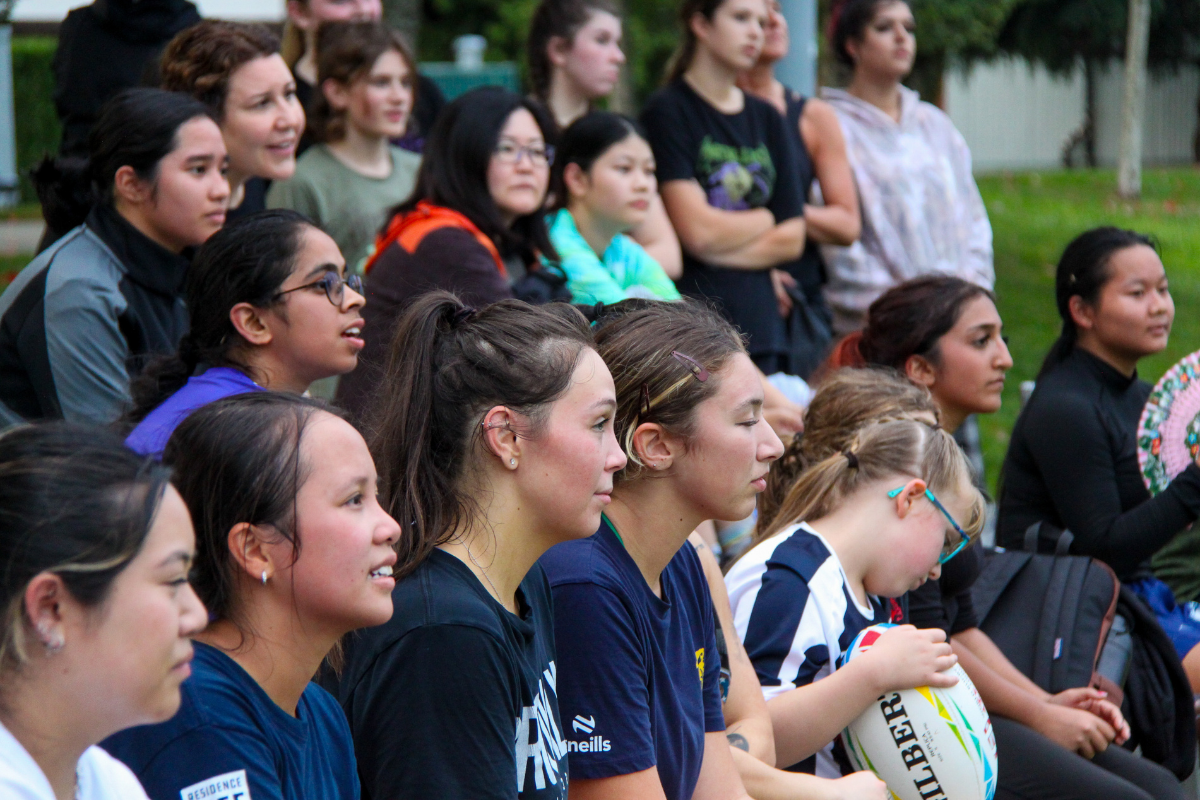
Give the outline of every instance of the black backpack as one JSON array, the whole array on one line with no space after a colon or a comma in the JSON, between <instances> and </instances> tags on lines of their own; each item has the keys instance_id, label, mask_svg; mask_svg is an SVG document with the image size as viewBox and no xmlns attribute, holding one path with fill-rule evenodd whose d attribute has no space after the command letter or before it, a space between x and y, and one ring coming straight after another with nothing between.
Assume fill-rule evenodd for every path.
<instances>
[{"instance_id":1,"label":"black backpack","mask_svg":"<svg viewBox=\"0 0 1200 800\"><path fill-rule=\"evenodd\" d=\"M1023 551L985 550L982 572L970 592L981 626L1015 667L1049 693L1090 685L1108 692L1112 701L1120 706L1133 732L1127 748L1141 746L1144 756L1165 766L1182 780L1192 773L1196 756L1196 728L1190 684L1172 644L1148 606L1121 584L1109 566L1093 558L1068 554L1073 534L1040 522L1027 530Z\"/></svg>"}]
</instances>

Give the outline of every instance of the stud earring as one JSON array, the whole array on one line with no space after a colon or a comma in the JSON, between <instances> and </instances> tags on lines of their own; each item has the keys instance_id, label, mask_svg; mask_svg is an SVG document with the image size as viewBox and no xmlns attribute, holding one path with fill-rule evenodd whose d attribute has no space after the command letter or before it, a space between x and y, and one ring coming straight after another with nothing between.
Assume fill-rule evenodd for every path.
<instances>
[{"instance_id":1,"label":"stud earring","mask_svg":"<svg viewBox=\"0 0 1200 800\"><path fill-rule=\"evenodd\" d=\"M516 462L517 463L515 458L510 458L510 465L512 466L516 466Z\"/></svg>"},{"instance_id":2,"label":"stud earring","mask_svg":"<svg viewBox=\"0 0 1200 800\"><path fill-rule=\"evenodd\" d=\"M43 626L38 629L46 655L51 656L55 655L62 650L65 645L65 639L61 631L56 630L52 630L47 626Z\"/></svg>"},{"instance_id":3,"label":"stud earring","mask_svg":"<svg viewBox=\"0 0 1200 800\"><path fill-rule=\"evenodd\" d=\"M266 586L268 578L267 573L265 570L264 570L261 575L262 584Z\"/></svg>"}]
</instances>

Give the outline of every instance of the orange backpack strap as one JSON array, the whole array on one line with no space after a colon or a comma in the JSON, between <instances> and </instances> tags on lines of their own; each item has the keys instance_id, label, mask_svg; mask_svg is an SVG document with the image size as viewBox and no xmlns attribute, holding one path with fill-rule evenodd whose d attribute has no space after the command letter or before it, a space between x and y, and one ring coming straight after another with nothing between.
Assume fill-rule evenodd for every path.
<instances>
[{"instance_id":1,"label":"orange backpack strap","mask_svg":"<svg viewBox=\"0 0 1200 800\"><path fill-rule=\"evenodd\" d=\"M402 216L393 217L385 231L377 238L374 251L365 264L364 271L368 274L381 253L389 246L394 243L409 253L414 253L424 238L430 233L443 228L454 227L466 230L490 253L501 276L507 279L507 272L495 243L488 237L464 215L451 209L422 201L410 212Z\"/></svg>"}]
</instances>

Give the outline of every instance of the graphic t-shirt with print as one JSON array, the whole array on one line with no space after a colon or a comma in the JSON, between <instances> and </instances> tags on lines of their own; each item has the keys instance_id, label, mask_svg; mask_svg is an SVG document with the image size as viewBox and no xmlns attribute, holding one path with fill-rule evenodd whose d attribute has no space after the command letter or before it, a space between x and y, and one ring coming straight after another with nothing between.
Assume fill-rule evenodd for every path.
<instances>
[{"instance_id":1,"label":"graphic t-shirt with print","mask_svg":"<svg viewBox=\"0 0 1200 800\"><path fill-rule=\"evenodd\" d=\"M359 787L353 749L345 718L330 694L311 682L302 694L294 717L279 707L240 665L216 648L198 642L194 644L193 674L182 686L182 707L168 722L123 730L100 745L131 768L153 800L359 800Z\"/></svg>"},{"instance_id":2,"label":"graphic t-shirt with print","mask_svg":"<svg viewBox=\"0 0 1200 800\"><path fill-rule=\"evenodd\" d=\"M902 621L893 612L899 607L868 595L869 606L861 605L847 584L845 573L836 554L820 534L804 523L788 527L750 549L731 568L725 578L734 618L734 626L754 666L766 700L827 677L858 633L873 624ZM839 778L843 772L835 755L834 741L821 751L796 765L778 765L828 778Z\"/></svg>"},{"instance_id":3,"label":"graphic t-shirt with print","mask_svg":"<svg viewBox=\"0 0 1200 800\"><path fill-rule=\"evenodd\" d=\"M767 207L779 223L802 215L804 198L792 145L788 139L783 116L768 103L747 94L742 112L727 115L714 108L680 79L659 90L647 103L641 117L656 159L659 186L675 180L697 180L711 206L731 212ZM679 284L684 293L717 299L729 318L749 335L752 356L787 353L786 323L779 315L768 271L718 268L695 257L684 248L684 273Z\"/></svg>"},{"instance_id":4,"label":"graphic t-shirt with print","mask_svg":"<svg viewBox=\"0 0 1200 800\"><path fill-rule=\"evenodd\" d=\"M688 800L695 790L704 754L705 733L725 730L720 693L720 660L717 655L713 606L701 564L692 547L685 545L670 561L661 576L662 598L654 594L606 518L594 536L554 546L540 559L553 588L555 623L561 668L558 685L563 718L568 720L567 742L573 779L611 778L656 767L667 800Z\"/></svg>"},{"instance_id":5,"label":"graphic t-shirt with print","mask_svg":"<svg viewBox=\"0 0 1200 800\"><path fill-rule=\"evenodd\" d=\"M541 568L535 564L520 585L517 596L521 613L515 616L496 601L466 565L452 555L436 549L414 572L401 580L393 592L395 612L390 622L349 636L340 679L329 675L321 682L337 696L349 718L362 786L362 800L391 800L395 798L435 798L443 800L567 800L567 747L560 722L554 632L549 585Z\"/></svg>"}]
</instances>

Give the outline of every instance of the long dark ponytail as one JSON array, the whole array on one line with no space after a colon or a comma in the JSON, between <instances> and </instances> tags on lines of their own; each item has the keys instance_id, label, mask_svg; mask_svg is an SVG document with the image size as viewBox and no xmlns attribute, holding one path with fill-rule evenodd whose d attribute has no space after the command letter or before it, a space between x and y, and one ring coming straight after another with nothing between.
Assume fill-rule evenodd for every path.
<instances>
[{"instance_id":1,"label":"long dark ponytail","mask_svg":"<svg viewBox=\"0 0 1200 800\"><path fill-rule=\"evenodd\" d=\"M1070 312L1070 299L1076 295L1089 305L1095 305L1104 286L1111 277L1108 266L1114 253L1126 248L1141 245L1157 249L1156 243L1148 236L1129 230L1109 226L1095 228L1079 235L1065 249L1056 268L1055 289L1057 310L1063 323L1062 332L1047 354L1039 372L1039 378L1070 355L1075 347L1079 333Z\"/></svg>"},{"instance_id":2,"label":"long dark ponytail","mask_svg":"<svg viewBox=\"0 0 1200 800\"><path fill-rule=\"evenodd\" d=\"M490 408L502 404L526 417L529 426L521 435L534 437L547 418L548 406L568 389L574 368L584 348L594 346L587 320L573 306L555 303L536 307L517 300L503 300L476 312L448 292L431 292L417 299L401 317L391 347L390 362L381 385L388 387L376 412L370 443L379 474L379 486L385 509L400 523L402 534L398 544L397 577L409 573L478 511L464 481L472 461L472 450L481 439L480 421Z\"/></svg>"},{"instance_id":3,"label":"long dark ponytail","mask_svg":"<svg viewBox=\"0 0 1200 800\"><path fill-rule=\"evenodd\" d=\"M143 181L152 182L156 179L159 162L177 146L179 128L197 117L213 118L207 106L186 95L152 88L132 88L121 92L104 104L89 139L89 158L46 158L30 173L49 229L60 236L83 222L94 205L113 203L115 174L123 166L130 166Z\"/></svg>"},{"instance_id":4,"label":"long dark ponytail","mask_svg":"<svg viewBox=\"0 0 1200 800\"><path fill-rule=\"evenodd\" d=\"M229 366L246 371L238 352L245 343L230 320L230 310L240 302L265 309L275 302L278 290L293 271L306 229L314 227L312 222L297 212L279 209L255 213L234 221L211 236L200 248L188 273L186 295L190 316L190 329L181 341L177 352L150 364L131 385L134 407L127 420L136 424L183 386L199 367Z\"/></svg>"}]
</instances>

